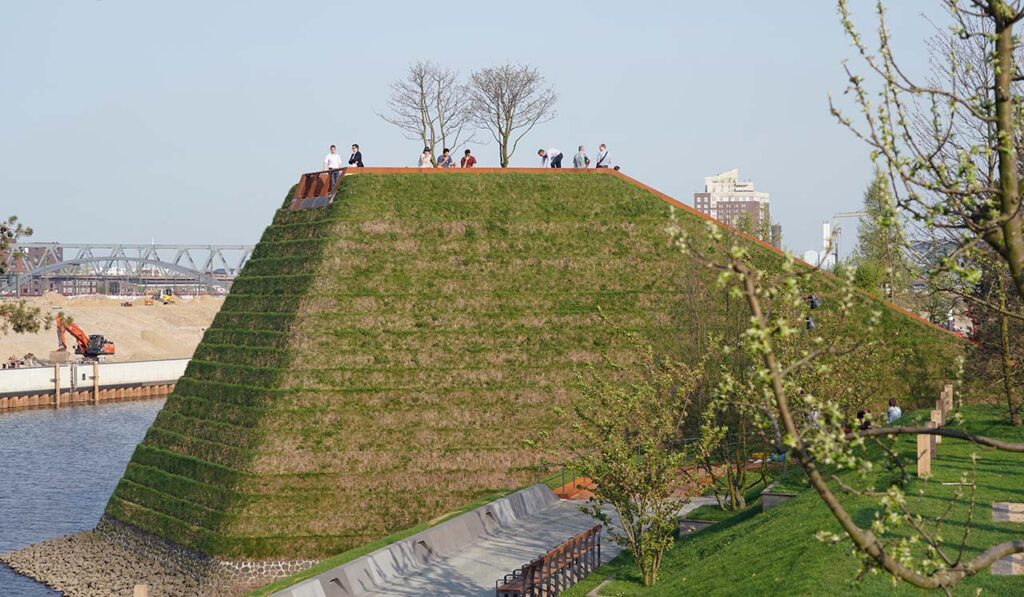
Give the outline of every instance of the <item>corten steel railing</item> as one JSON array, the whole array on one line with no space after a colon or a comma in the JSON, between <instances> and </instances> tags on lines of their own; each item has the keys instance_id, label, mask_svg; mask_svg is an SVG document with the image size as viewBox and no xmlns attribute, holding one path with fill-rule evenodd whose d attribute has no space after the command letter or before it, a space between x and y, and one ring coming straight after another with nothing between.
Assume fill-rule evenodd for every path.
<instances>
[{"instance_id":1,"label":"corten steel railing","mask_svg":"<svg viewBox=\"0 0 1024 597\"><path fill-rule=\"evenodd\" d=\"M289 209L294 210L321 207L330 203L341 179L345 175L346 168L341 169L306 173L301 175Z\"/></svg>"},{"instance_id":2,"label":"corten steel railing","mask_svg":"<svg viewBox=\"0 0 1024 597\"><path fill-rule=\"evenodd\" d=\"M601 565L601 525L597 525L557 546L538 558L496 581L496 597L536 597L557 595L571 586Z\"/></svg>"}]
</instances>

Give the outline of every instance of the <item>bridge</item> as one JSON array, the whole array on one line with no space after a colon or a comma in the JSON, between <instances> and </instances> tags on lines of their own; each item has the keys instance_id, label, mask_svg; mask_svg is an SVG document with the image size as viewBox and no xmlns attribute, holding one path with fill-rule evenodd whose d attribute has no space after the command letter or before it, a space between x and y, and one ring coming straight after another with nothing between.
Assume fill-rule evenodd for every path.
<instances>
[{"instance_id":1,"label":"bridge","mask_svg":"<svg viewBox=\"0 0 1024 597\"><path fill-rule=\"evenodd\" d=\"M96 293L103 284L113 294L122 294L109 288L137 288L188 285L199 291L226 291L252 254L253 245L131 244L103 244L19 242L8 255L3 256L6 274L0 278L0 294L37 294L50 290L90 288Z\"/></svg>"}]
</instances>

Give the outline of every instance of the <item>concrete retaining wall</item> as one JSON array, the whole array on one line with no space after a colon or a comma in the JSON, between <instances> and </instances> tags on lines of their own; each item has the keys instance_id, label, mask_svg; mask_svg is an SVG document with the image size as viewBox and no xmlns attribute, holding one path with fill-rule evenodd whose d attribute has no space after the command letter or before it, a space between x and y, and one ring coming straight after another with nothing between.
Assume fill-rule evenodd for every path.
<instances>
[{"instance_id":1,"label":"concrete retaining wall","mask_svg":"<svg viewBox=\"0 0 1024 597\"><path fill-rule=\"evenodd\" d=\"M773 483L761 492L762 513L780 504L790 500L796 497L796 493L777 491L775 488L777 484Z\"/></svg>"},{"instance_id":2,"label":"concrete retaining wall","mask_svg":"<svg viewBox=\"0 0 1024 597\"><path fill-rule=\"evenodd\" d=\"M67 404L144 398L165 395L171 391L175 383L184 373L189 359L163 360L95 364L90 363L70 364L41 367L0 370L0 411L21 408L34 408ZM57 402L58 386L60 391L60 403Z\"/></svg>"},{"instance_id":3,"label":"concrete retaining wall","mask_svg":"<svg viewBox=\"0 0 1024 597\"><path fill-rule=\"evenodd\" d=\"M453 519L399 541L274 594L275 597L351 597L381 589L389 581L428 566L434 561L461 550L481 538L498 534L504 528L518 520L546 509L559 502L559 498L546 486L538 484L499 499Z\"/></svg>"}]
</instances>

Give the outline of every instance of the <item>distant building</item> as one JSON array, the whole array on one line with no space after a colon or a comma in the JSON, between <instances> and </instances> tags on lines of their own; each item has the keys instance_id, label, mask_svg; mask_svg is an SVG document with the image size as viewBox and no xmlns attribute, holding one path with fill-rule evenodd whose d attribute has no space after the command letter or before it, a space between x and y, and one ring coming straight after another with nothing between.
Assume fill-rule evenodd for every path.
<instances>
[{"instance_id":1,"label":"distant building","mask_svg":"<svg viewBox=\"0 0 1024 597\"><path fill-rule=\"evenodd\" d=\"M694 208L732 226L737 226L745 214L748 214L754 230L766 230L770 224L769 193L755 191L753 181L740 181L738 168L705 179L705 191L694 193ZM766 235L765 241L770 242L771 237ZM778 236L781 240L781 228Z\"/></svg>"}]
</instances>

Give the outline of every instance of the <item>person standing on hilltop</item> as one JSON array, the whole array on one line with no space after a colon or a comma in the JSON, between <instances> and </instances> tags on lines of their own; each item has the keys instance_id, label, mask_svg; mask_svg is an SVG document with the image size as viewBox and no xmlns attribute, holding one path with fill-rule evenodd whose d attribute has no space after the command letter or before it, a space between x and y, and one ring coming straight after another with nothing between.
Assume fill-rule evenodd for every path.
<instances>
[{"instance_id":1,"label":"person standing on hilltop","mask_svg":"<svg viewBox=\"0 0 1024 597\"><path fill-rule=\"evenodd\" d=\"M602 143L599 147L599 151L597 155L597 160L595 166L597 168L610 168L610 160L608 152L606 145Z\"/></svg>"},{"instance_id":2,"label":"person standing on hilltop","mask_svg":"<svg viewBox=\"0 0 1024 597\"><path fill-rule=\"evenodd\" d=\"M585 152L585 148L582 144L578 149L578 153L574 155L573 162L573 167L579 169L587 168L590 163L590 159Z\"/></svg>"},{"instance_id":3,"label":"person standing on hilltop","mask_svg":"<svg viewBox=\"0 0 1024 597\"><path fill-rule=\"evenodd\" d=\"M352 144L352 152L348 164L352 166L359 167L364 167L361 152L358 144Z\"/></svg>"},{"instance_id":4,"label":"person standing on hilltop","mask_svg":"<svg viewBox=\"0 0 1024 597\"><path fill-rule=\"evenodd\" d=\"M476 158L471 154L471 149L465 149L464 156L461 161L461 168L470 168L474 167L477 162Z\"/></svg>"},{"instance_id":5,"label":"person standing on hilltop","mask_svg":"<svg viewBox=\"0 0 1024 597\"><path fill-rule=\"evenodd\" d=\"M433 168L433 158L430 147L424 147L423 151L419 159L418 166L420 168Z\"/></svg>"},{"instance_id":6,"label":"person standing on hilltop","mask_svg":"<svg viewBox=\"0 0 1024 597\"><path fill-rule=\"evenodd\" d=\"M561 163L563 156L562 152L554 147L547 150L542 149L538 150L538 155L542 158L541 167L561 168Z\"/></svg>"},{"instance_id":7,"label":"person standing on hilltop","mask_svg":"<svg viewBox=\"0 0 1024 597\"><path fill-rule=\"evenodd\" d=\"M342 164L341 157L337 153L335 145L330 145L329 154L325 157L324 164L324 170L327 170L330 174L330 187L333 191L335 187L343 165Z\"/></svg>"},{"instance_id":8,"label":"person standing on hilltop","mask_svg":"<svg viewBox=\"0 0 1024 597\"><path fill-rule=\"evenodd\" d=\"M444 148L441 157L438 162L437 167L440 168L451 168L455 166L454 160L450 153L450 148Z\"/></svg>"}]
</instances>

